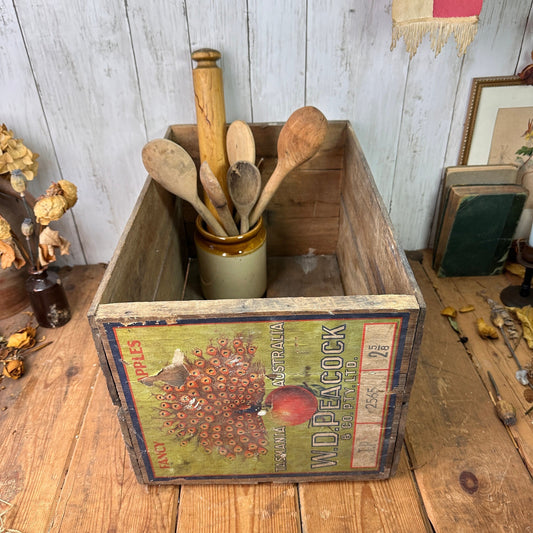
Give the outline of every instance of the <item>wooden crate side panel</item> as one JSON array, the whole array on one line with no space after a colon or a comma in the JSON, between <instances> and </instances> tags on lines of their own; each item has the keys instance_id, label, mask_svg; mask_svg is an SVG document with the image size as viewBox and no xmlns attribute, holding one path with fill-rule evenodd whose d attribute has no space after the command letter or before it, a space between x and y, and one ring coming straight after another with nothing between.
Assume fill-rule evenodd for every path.
<instances>
[{"instance_id":1,"label":"wooden crate side panel","mask_svg":"<svg viewBox=\"0 0 533 533\"><path fill-rule=\"evenodd\" d=\"M267 250L270 256L315 255L328 255L336 252L339 218L333 217L319 219L314 217L305 218L282 216L272 212L267 212Z\"/></svg>"},{"instance_id":2,"label":"wooden crate side panel","mask_svg":"<svg viewBox=\"0 0 533 533\"><path fill-rule=\"evenodd\" d=\"M346 139L344 173L342 187L342 200L345 210L341 212L341 216L347 216L348 222L352 227L354 241L364 253L347 252L339 255L356 258L363 263L359 266L366 274L370 286L369 290L377 294L387 293L413 294L416 285L409 267L403 251L398 247L390 221L374 182L372 175L353 130L349 126ZM354 266L350 263L341 263L343 274ZM350 245L345 240L343 245ZM349 294L351 287L346 287Z\"/></svg>"},{"instance_id":3,"label":"wooden crate side panel","mask_svg":"<svg viewBox=\"0 0 533 533\"><path fill-rule=\"evenodd\" d=\"M186 202L177 199L175 203L174 226L174 230L170 233L166 256L163 261L156 292L153 298L154 301L166 301L174 299L181 300L186 280L186 272L188 260L190 253L187 243L183 221L183 212Z\"/></svg>"},{"instance_id":4,"label":"wooden crate side panel","mask_svg":"<svg viewBox=\"0 0 533 533\"><path fill-rule=\"evenodd\" d=\"M417 303L413 297L395 297L397 310L375 308L370 312L358 312L344 302L345 297L320 298L280 298L290 303L312 300L316 304L303 313L299 306L273 305L271 301L153 302L155 320L140 317L133 304L124 312L129 304L110 304L99 309L122 307L122 319L98 321L98 328L106 337L103 343L131 438L132 457L143 467L143 480L158 483L293 481L310 481L328 479L363 479L388 477L397 438L405 387L404 356L410 352L410 339L417 312L407 311L399 303ZM319 412L305 428L307 443L312 442L308 470L303 469L274 471L274 462L265 470L232 470L231 474L210 470L209 462L204 462L191 473L176 464L190 465L190 459L179 460L178 440L161 432L169 407L153 401L170 385L183 387L192 374L181 376L181 385L164 377L172 369L173 381L179 374L174 352L178 348L190 357L199 346L205 354L218 337L232 338L232 334L254 344L261 357L254 361L255 373L269 375L271 380L284 380L269 386L263 394L278 387L307 383L318 397ZM342 468L335 470L338 455L327 447L332 441L331 425L340 426L341 421L346 424L341 431L344 447ZM159 461L167 455L175 460L168 476ZM202 311L206 306L218 308L218 314L210 317ZM271 446L277 430L275 424L267 429ZM252 303L264 303L253 307L254 311L243 315L242 308L250 308ZM286 447L294 449L295 443L288 438ZM274 363L283 365L283 370L275 369ZM210 364L208 355L201 356Z\"/></svg>"},{"instance_id":5,"label":"wooden crate side panel","mask_svg":"<svg viewBox=\"0 0 533 533\"><path fill-rule=\"evenodd\" d=\"M107 386L114 403L117 407L117 415L125 445L129 455L132 467L139 482L146 483L149 481L146 474L146 468L143 461L143 454L139 447L139 440L140 436L136 433L134 421L130 413L131 400L125 396L127 390L121 385L120 376L120 370L117 366L117 358L113 356L113 350L117 349L113 341L108 334L108 329L105 323L97 319L93 320L94 326L93 331L96 329L101 340L102 352L105 358L105 365L102 365L102 370L106 378ZM138 371L142 373L143 369L142 361L138 361Z\"/></svg>"},{"instance_id":6,"label":"wooden crate side panel","mask_svg":"<svg viewBox=\"0 0 533 533\"><path fill-rule=\"evenodd\" d=\"M110 303L99 306L95 317L102 322L118 322L129 323L157 321L171 322L179 320L184 317L200 317L214 320L228 316L237 316L246 319L257 315L270 314L274 316L281 313L288 314L312 314L318 311L365 313L381 313L419 310L419 303L416 297L412 295L393 294L389 295L324 296L316 297L267 298L236 300L208 300L138 302Z\"/></svg>"},{"instance_id":7,"label":"wooden crate side panel","mask_svg":"<svg viewBox=\"0 0 533 533\"><path fill-rule=\"evenodd\" d=\"M378 291L375 282L375 278L367 267L367 261L365 257L365 250L360 248L358 240L354 234L352 226L344 204L341 207L342 212L340 218L338 243L336 253L341 273L345 294L352 295L383 294L383 290ZM384 284L380 283L382 289Z\"/></svg>"},{"instance_id":8,"label":"wooden crate side panel","mask_svg":"<svg viewBox=\"0 0 533 533\"><path fill-rule=\"evenodd\" d=\"M117 248L94 301L99 303L137 301L150 301L154 299L159 285L162 268L170 246L176 246L178 241L176 235L178 222L174 220L174 209L175 197L148 177L146 183L121 237ZM173 290L168 292L167 299L178 297L183 283L183 278L178 269ZM178 262L175 266L183 271L182 263Z\"/></svg>"},{"instance_id":9,"label":"wooden crate side panel","mask_svg":"<svg viewBox=\"0 0 533 533\"><path fill-rule=\"evenodd\" d=\"M334 163L331 162L341 160L344 147L344 136L348 121L329 121L327 134L319 152L315 157L314 168L329 169L339 167L340 162ZM252 131L256 147L257 160L263 159L277 159L277 142L283 123L253 123L249 125ZM170 125L166 137L181 145L199 165L199 151L196 125Z\"/></svg>"}]
</instances>

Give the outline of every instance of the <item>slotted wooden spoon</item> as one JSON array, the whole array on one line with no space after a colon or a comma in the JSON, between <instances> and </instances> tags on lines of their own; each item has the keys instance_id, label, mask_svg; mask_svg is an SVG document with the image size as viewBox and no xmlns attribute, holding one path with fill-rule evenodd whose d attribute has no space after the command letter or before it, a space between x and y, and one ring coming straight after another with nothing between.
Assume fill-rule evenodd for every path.
<instances>
[{"instance_id":1,"label":"slotted wooden spoon","mask_svg":"<svg viewBox=\"0 0 533 533\"><path fill-rule=\"evenodd\" d=\"M156 139L149 142L143 147L142 154L143 163L150 176L170 192L190 203L213 232L219 236L227 236L227 234L215 217L200 199L198 195L197 184L197 172L194 162L186 150L177 144L167 139Z\"/></svg>"}]
</instances>

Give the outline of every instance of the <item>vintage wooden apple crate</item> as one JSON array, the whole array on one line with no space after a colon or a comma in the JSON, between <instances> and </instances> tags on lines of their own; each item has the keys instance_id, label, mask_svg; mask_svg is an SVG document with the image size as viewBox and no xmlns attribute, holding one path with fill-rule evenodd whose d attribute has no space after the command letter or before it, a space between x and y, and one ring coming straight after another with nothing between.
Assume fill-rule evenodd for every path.
<instances>
[{"instance_id":1,"label":"vintage wooden apple crate","mask_svg":"<svg viewBox=\"0 0 533 533\"><path fill-rule=\"evenodd\" d=\"M355 134L347 121L332 121L320 152L286 178L265 214L269 254L267 295L261 299L205 301L200 295L192 234L195 215L189 207L148 178L88 314L95 342L137 478L143 483L236 483L266 481L284 482L344 479L374 479L390 477L396 469L403 440L409 394L413 381L426 306L402 250L398 246L388 217ZM279 124L253 124L253 129L262 176L269 177L275 165ZM196 126L170 126L167 136L184 147L199 165Z\"/></svg>"}]
</instances>

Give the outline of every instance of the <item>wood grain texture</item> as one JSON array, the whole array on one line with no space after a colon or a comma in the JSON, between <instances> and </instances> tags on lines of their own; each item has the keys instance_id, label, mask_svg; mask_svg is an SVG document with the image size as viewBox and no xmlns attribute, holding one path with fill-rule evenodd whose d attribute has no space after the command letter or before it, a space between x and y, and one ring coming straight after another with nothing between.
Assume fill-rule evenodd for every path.
<instances>
[{"instance_id":1,"label":"wood grain texture","mask_svg":"<svg viewBox=\"0 0 533 533\"><path fill-rule=\"evenodd\" d=\"M99 2L93 5L59 0L51 10L44 2L0 2L1 89L4 96L0 105L0 115L41 155L39 185L61 177L74 181L79 186L80 202L57 226L73 244L71 264L109 260L144 180L139 152L145 141L162 133L167 124L195 122L190 51L204 46L222 51L227 120L284 121L294 109L305 104L317 105L329 119L349 119L359 136L377 184L398 231L401 247L409 249L424 248L431 233L431 216L443 167L457 163L472 77L509 75L530 63L532 0L506 0L484 3L477 35L463 59L456 59L453 36L436 60L426 38L411 62L402 44L391 51L390 0L371 2L319 0L286 3L250 1L218 2L211 0L159 0L149 5L136 0L122 4ZM418 198L414 219L410 203ZM103 215L93 217L95 208Z\"/></svg>"},{"instance_id":2,"label":"wood grain texture","mask_svg":"<svg viewBox=\"0 0 533 533\"><path fill-rule=\"evenodd\" d=\"M0 433L3 449L0 472L0 496L14 505L4 514L5 527L27 532L58 531L87 533L95 531L228 532L284 532L407 531L527 531L533 520L530 502L531 478L522 455L531 443L531 421L520 413L517 425L512 428L518 451L495 414L488 390L481 382L489 368L504 395L524 408L520 385L514 382L514 363L507 356L500 340L491 343L478 338L470 323L485 313L479 289L495 293L517 279L511 276L459 279L437 279L429 268L430 252L423 254L425 266L413 260L412 265L428 305L428 320L419 367L412 395L408 427L408 450L404 450L396 476L387 481L314 483L310 484L269 484L230 486L153 487L136 484L115 417L115 410L106 392L84 317L89 301L102 274L102 266L76 268L64 279L75 316L63 329L46 331L55 344L29 357L27 374L20 381L3 381L0 391ZM457 307L463 303L475 303L474 315L461 313L457 320L470 339L466 351L440 313L445 302ZM523 344L517 353L524 364L530 352ZM0 321L0 329L4 334L7 323ZM28 316L19 315L22 325Z\"/></svg>"},{"instance_id":3,"label":"wood grain texture","mask_svg":"<svg viewBox=\"0 0 533 533\"><path fill-rule=\"evenodd\" d=\"M250 88L247 22L246 0L237 0L233 2L215 2L211 0L186 0L186 15L188 23L191 52L200 48L213 48L221 52L222 56L219 65L223 72L226 118L230 122L236 119L251 121L252 113L250 102Z\"/></svg>"},{"instance_id":4,"label":"wood grain texture","mask_svg":"<svg viewBox=\"0 0 533 533\"><path fill-rule=\"evenodd\" d=\"M62 175L62 170L54 156L54 141L49 132L46 115L43 109L38 89L35 84L34 75L13 3L0 0L0 37L0 91L2 98L0 105L1 122L13 131L15 138L22 138L26 146L35 153L40 153L38 174L34 180L28 183L28 188L36 198L44 193L52 181L57 181L62 178L71 179ZM71 242L70 255L61 257L57 264L62 265L84 264L86 260L75 224L72 209L59 221L53 223L52 228L59 231L62 236ZM21 102L20 106L15 102Z\"/></svg>"},{"instance_id":5,"label":"wood grain texture","mask_svg":"<svg viewBox=\"0 0 533 533\"><path fill-rule=\"evenodd\" d=\"M75 207L76 221L88 263L108 260L141 188L144 174L139 154L146 137L130 39L124 7L102 1L89 5L82 2L68 2L56 5L53 10L43 3L26 4L22 2L17 5L17 13L24 31L25 43L39 90L40 97L62 176L77 184L79 200ZM54 157L49 152L45 158Z\"/></svg>"},{"instance_id":6,"label":"wood grain texture","mask_svg":"<svg viewBox=\"0 0 533 533\"><path fill-rule=\"evenodd\" d=\"M515 440L521 457L533 477L533 433L530 420L524 413L531 405L525 398L524 394L527 389L514 378L517 366L501 337L492 341L481 341L477 331L476 320L481 317L489 324L490 307L486 300L488 296L499 303L498 294L508 285L520 285L522 280L517 276L512 275L483 277L438 279L434 270L426 267L426 274L433 284L438 287L438 293L443 302L457 310L471 304L475 307L473 313L459 314L456 321L464 334L471 341L466 346L469 355L472 359L487 390L493 393L487 374L489 370L494 377L503 397L514 405L517 412L517 424L509 428L509 432ZM525 341L521 341L514 352L523 367L527 367L533 357ZM423 259L427 265L431 264L430 255L426 254Z\"/></svg>"},{"instance_id":7,"label":"wood grain texture","mask_svg":"<svg viewBox=\"0 0 533 533\"><path fill-rule=\"evenodd\" d=\"M402 113L405 107L404 99L405 85L409 61L408 56L401 48L390 51L391 34L390 1L356 2L349 0L314 0L308 3L306 91L306 102L320 108L328 119L348 119L356 131L374 174L378 188L387 206L392 202L392 189L396 179L395 175L398 139L402 130Z\"/></svg>"},{"instance_id":8,"label":"wood grain texture","mask_svg":"<svg viewBox=\"0 0 533 533\"><path fill-rule=\"evenodd\" d=\"M161 276L168 254L175 260L173 284L165 286L167 299L178 299L183 287L186 258L181 255L182 245L178 242L180 221L174 221L175 209L175 197L148 176L140 197L129 219L103 281L94 300L109 302L124 301L152 301L158 293ZM156 218L153 213L159 213Z\"/></svg>"},{"instance_id":9,"label":"wood grain texture","mask_svg":"<svg viewBox=\"0 0 533 533\"><path fill-rule=\"evenodd\" d=\"M300 531L300 521L297 486L292 484L269 484L264 483L259 485L183 486L180 498L180 511L176 533L203 533L209 531L223 533L241 532L245 533L296 533Z\"/></svg>"},{"instance_id":10,"label":"wood grain texture","mask_svg":"<svg viewBox=\"0 0 533 533\"><path fill-rule=\"evenodd\" d=\"M177 2L169 0L159 0L150 3L150 10L142 0L130 0L126 5L137 74L139 81L140 93L148 140L163 136L169 124L187 124L196 122L189 44L188 23L185 15L186 5L185 0Z\"/></svg>"},{"instance_id":11,"label":"wood grain texture","mask_svg":"<svg viewBox=\"0 0 533 533\"><path fill-rule=\"evenodd\" d=\"M116 416L116 408L111 404L103 374L99 373L89 402L70 465L61 492L49 531L58 533L108 531L155 531L163 533L173 533L176 529L176 510L178 506L180 487L155 486L147 487L138 483L130 463Z\"/></svg>"},{"instance_id":12,"label":"wood grain texture","mask_svg":"<svg viewBox=\"0 0 533 533\"><path fill-rule=\"evenodd\" d=\"M27 358L28 370L16 401L0 413L0 439L3 443L0 459L0 491L2 498L14 504L9 513L8 527L30 532L47 531L55 511L55 506L72 454L72 450L98 371L98 364L92 346L90 330L85 317L92 296L101 278L103 266L77 267L69 274L62 277L73 315L67 327L51 330L39 329L39 335L44 335L54 343ZM15 392L10 383L3 382L2 397ZM76 331L77 335L71 335L68 331Z\"/></svg>"},{"instance_id":13,"label":"wood grain texture","mask_svg":"<svg viewBox=\"0 0 533 533\"><path fill-rule=\"evenodd\" d=\"M406 104L403 110L402 127L399 139L390 213L394 227L403 235L402 246L409 250L420 247L420 243L427 243L429 238L429 229L432 223L447 144L447 136L452 118L456 86L460 73L461 59L457 57L455 46L451 43L435 58L427 37L417 51L416 60L411 62L407 77L404 97ZM443 84L441 79L446 79L447 83Z\"/></svg>"},{"instance_id":14,"label":"wood grain texture","mask_svg":"<svg viewBox=\"0 0 533 533\"><path fill-rule=\"evenodd\" d=\"M409 466L405 452L402 452L400 467L395 477L386 481L340 482L300 484L299 489L303 528L306 533L319 533L326 531L333 533L379 531L404 532L409 533L429 531L424 512Z\"/></svg>"},{"instance_id":15,"label":"wood grain texture","mask_svg":"<svg viewBox=\"0 0 533 533\"><path fill-rule=\"evenodd\" d=\"M452 329L442 327L443 318L439 313L446 303L440 300L421 264L412 262L413 268L428 305L426 325L408 418L406 439L416 478L422 498L428 503L427 508L429 520L436 531L522 531L533 522L533 509L531 505L531 480L514 445L507 436L507 432L495 414L487 392L469 358L468 354Z\"/></svg>"},{"instance_id":16,"label":"wood grain texture","mask_svg":"<svg viewBox=\"0 0 533 533\"><path fill-rule=\"evenodd\" d=\"M286 121L293 111L306 104L305 68L306 52L307 2L299 0L288 3L281 0L266 2L259 0L250 0L248 4L248 23L252 114L254 122L279 121Z\"/></svg>"}]
</instances>

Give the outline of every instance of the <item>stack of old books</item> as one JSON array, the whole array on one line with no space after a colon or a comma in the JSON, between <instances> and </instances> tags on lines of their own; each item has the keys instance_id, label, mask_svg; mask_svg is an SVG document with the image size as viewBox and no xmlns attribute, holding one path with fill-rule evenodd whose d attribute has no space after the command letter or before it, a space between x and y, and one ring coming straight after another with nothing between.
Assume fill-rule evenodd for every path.
<instances>
[{"instance_id":1,"label":"stack of old books","mask_svg":"<svg viewBox=\"0 0 533 533\"><path fill-rule=\"evenodd\" d=\"M435 243L433 251L433 266L439 277L489 275L501 273L508 254L521 215L528 196L528 190L517 182L517 168L512 165L484 165L447 167L442 185Z\"/></svg>"}]
</instances>

